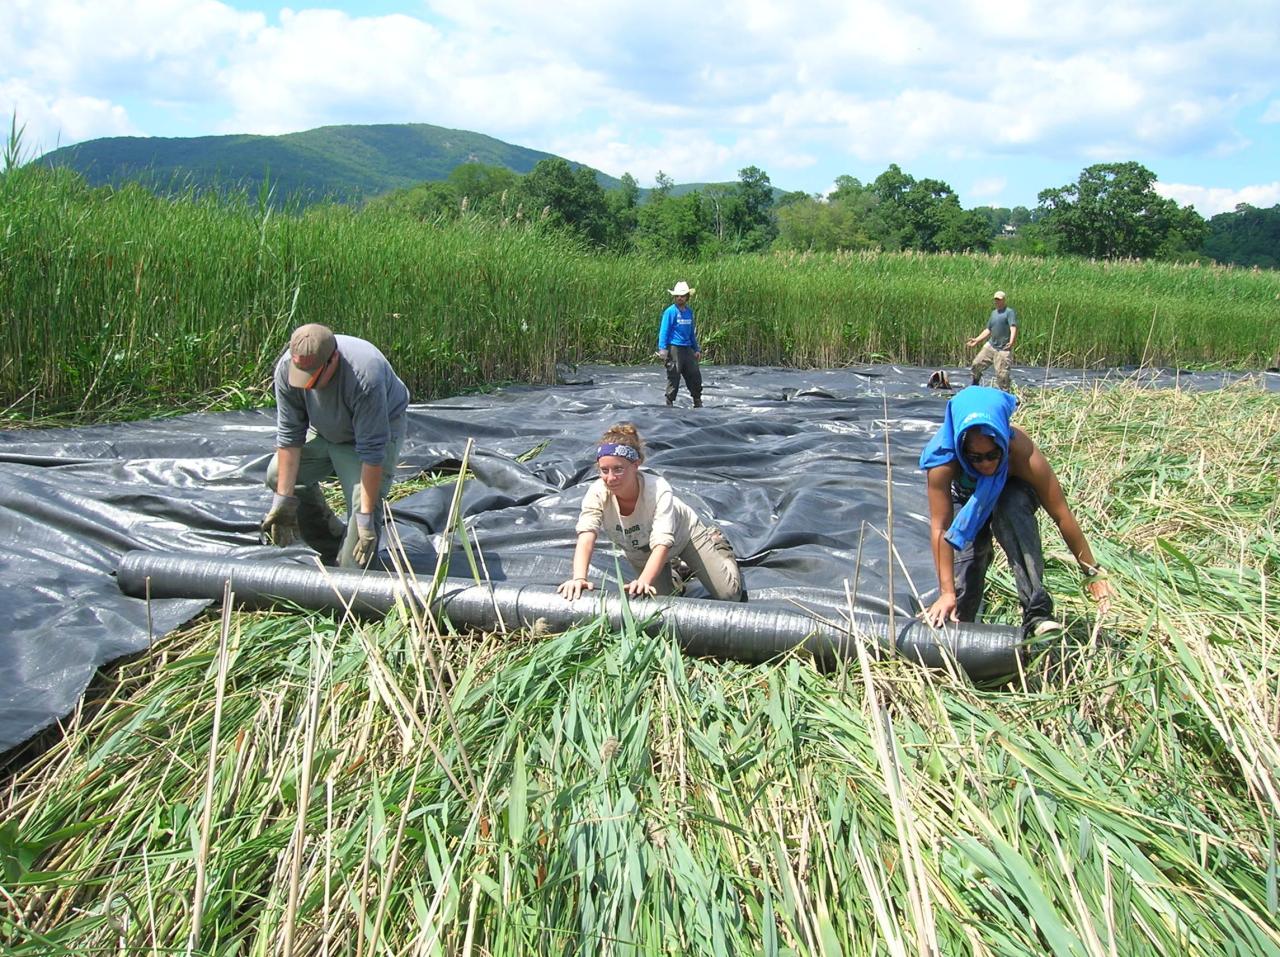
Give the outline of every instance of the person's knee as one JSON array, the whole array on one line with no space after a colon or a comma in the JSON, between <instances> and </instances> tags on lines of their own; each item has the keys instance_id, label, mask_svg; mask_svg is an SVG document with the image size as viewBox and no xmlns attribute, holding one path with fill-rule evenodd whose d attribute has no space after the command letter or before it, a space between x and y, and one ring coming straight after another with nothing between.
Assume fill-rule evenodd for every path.
<instances>
[{"instance_id":1,"label":"person's knee","mask_svg":"<svg viewBox=\"0 0 1280 957\"><path fill-rule=\"evenodd\" d=\"M1034 488L1030 483L1020 478L1010 475L1007 479L1003 488L998 498L993 516L1004 509L1038 507L1039 500Z\"/></svg>"}]
</instances>

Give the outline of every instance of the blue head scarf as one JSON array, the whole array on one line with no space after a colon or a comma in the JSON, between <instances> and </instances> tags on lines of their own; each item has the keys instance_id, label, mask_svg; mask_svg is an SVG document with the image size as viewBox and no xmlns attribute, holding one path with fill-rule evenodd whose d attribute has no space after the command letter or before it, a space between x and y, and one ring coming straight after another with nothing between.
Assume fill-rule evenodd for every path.
<instances>
[{"instance_id":1,"label":"blue head scarf","mask_svg":"<svg viewBox=\"0 0 1280 957\"><path fill-rule=\"evenodd\" d=\"M988 520L1007 481L1009 463L1010 419L1018 400L1009 393L993 388L972 386L963 389L948 402L941 427L922 452L919 467L924 470L958 461L965 474L975 481L977 489L956 515L944 538L958 549L970 543ZM997 471L991 476L980 475L963 454L964 433L974 427L993 439L1003 452Z\"/></svg>"}]
</instances>

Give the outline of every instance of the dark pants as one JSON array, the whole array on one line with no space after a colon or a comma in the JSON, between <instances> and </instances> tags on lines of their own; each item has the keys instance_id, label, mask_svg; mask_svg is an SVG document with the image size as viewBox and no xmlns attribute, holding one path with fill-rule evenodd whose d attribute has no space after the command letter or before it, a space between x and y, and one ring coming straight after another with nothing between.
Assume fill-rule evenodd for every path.
<instances>
[{"instance_id":1,"label":"dark pants","mask_svg":"<svg viewBox=\"0 0 1280 957\"><path fill-rule=\"evenodd\" d=\"M346 568L361 567L354 561L354 549L359 536L356 515L360 501L363 463L356 454L354 443L331 443L309 431L307 442L302 446L299 470L294 492L300 499L299 522L304 532L316 527L323 529L331 513L325 503L318 483L336 476L342 486L347 509L346 529L336 556L338 566ZM390 432L383 463L383 473L378 505L373 512L374 526L381 542L384 518L382 504L392 484L399 455L405 437L407 420L403 416L389 423ZM323 555L328 554L330 543L324 535L304 536L304 540ZM267 469L266 486L275 492L278 475L278 457L272 457Z\"/></svg>"},{"instance_id":2,"label":"dark pants","mask_svg":"<svg viewBox=\"0 0 1280 957\"><path fill-rule=\"evenodd\" d=\"M669 346L667 351L666 368L668 384L664 395L668 403L673 402L678 393L681 376L682 377L695 404L701 404L702 384L699 364L691 347L683 346Z\"/></svg>"},{"instance_id":3,"label":"dark pants","mask_svg":"<svg viewBox=\"0 0 1280 957\"><path fill-rule=\"evenodd\" d=\"M1033 488L1023 480L1009 477L991 516L972 542L956 554L953 567L957 594L957 615L961 621L975 621L982 601L985 578L993 557L992 538L998 541L1012 569L1023 614L1023 627L1028 633L1039 622L1053 617L1053 602L1043 585L1044 562L1041 539L1035 513L1040 504ZM953 488L953 500L958 507L962 501Z\"/></svg>"}]
</instances>

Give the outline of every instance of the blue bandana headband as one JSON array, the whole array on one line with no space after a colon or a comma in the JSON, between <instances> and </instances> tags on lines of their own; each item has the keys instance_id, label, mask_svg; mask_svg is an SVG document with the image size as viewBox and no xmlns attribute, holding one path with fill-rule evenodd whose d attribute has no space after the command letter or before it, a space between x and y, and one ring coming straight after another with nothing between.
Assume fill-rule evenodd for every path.
<instances>
[{"instance_id":1,"label":"blue bandana headband","mask_svg":"<svg viewBox=\"0 0 1280 957\"><path fill-rule=\"evenodd\" d=\"M597 453L597 460L602 457L607 456L616 456L626 459L630 461L639 462L640 458L639 454L636 449L628 445L612 443L604 443L599 446Z\"/></svg>"}]
</instances>

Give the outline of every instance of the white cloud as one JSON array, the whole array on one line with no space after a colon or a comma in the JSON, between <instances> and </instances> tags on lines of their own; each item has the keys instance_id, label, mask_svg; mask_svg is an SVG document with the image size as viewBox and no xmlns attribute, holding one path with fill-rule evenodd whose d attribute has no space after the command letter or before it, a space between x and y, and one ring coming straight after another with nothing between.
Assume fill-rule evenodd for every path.
<instances>
[{"instance_id":1,"label":"white cloud","mask_svg":"<svg viewBox=\"0 0 1280 957\"><path fill-rule=\"evenodd\" d=\"M123 108L106 100L84 96L50 96L33 88L22 80L0 80L0 107L14 119L22 130L22 147L24 155L36 156L61 146L100 136L134 135L138 133Z\"/></svg>"},{"instance_id":2,"label":"white cloud","mask_svg":"<svg viewBox=\"0 0 1280 957\"><path fill-rule=\"evenodd\" d=\"M969 194L979 200L986 199L992 199L1000 197L1008 185L1006 178L997 176L978 179L968 189Z\"/></svg>"},{"instance_id":3,"label":"white cloud","mask_svg":"<svg viewBox=\"0 0 1280 957\"><path fill-rule=\"evenodd\" d=\"M645 177L662 167L677 179L729 178L744 164L795 171L855 159L866 164L909 163L919 158L1044 157L1059 162L1238 153L1248 142L1238 125L1247 111L1266 103L1263 122L1280 122L1276 57L1280 31L1273 0L1237 0L1222 10L1186 0L1135 0L1118 6L1095 0L818 0L799 6L776 0L650 0L565 0L549 7L520 0L425 0L404 7L421 15L364 16L331 7L246 13L214 0L10 0L0 27L0 85L30 125L61 132L62 141L155 127L159 115L208 115L208 131L283 132L332 123L425 122L470 129L570 156L616 174L628 168Z\"/></svg>"},{"instance_id":4,"label":"white cloud","mask_svg":"<svg viewBox=\"0 0 1280 957\"><path fill-rule=\"evenodd\" d=\"M1233 211L1238 204L1245 203L1260 208L1269 208L1280 203L1280 180L1269 183L1253 185L1235 189L1230 188L1208 187L1185 184L1157 182L1154 186L1155 191L1164 197L1175 200L1179 205L1193 205L1200 214L1207 218L1220 213Z\"/></svg>"}]
</instances>

